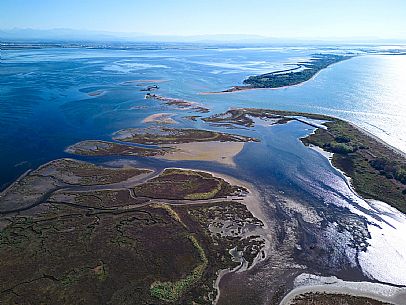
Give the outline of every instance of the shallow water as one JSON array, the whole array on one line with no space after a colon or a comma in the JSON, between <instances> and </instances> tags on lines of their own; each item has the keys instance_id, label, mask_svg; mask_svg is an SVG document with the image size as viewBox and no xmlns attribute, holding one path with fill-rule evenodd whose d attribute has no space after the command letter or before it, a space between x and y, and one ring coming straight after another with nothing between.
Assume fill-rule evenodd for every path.
<instances>
[{"instance_id":1,"label":"shallow water","mask_svg":"<svg viewBox=\"0 0 406 305\"><path fill-rule=\"evenodd\" d=\"M231 107L252 107L314 112L333 115L352 121L400 149L406 152L406 105L404 98L406 91L403 74L406 64L406 56L362 56L331 66L303 85L275 90L256 90L220 95L202 95L201 92L222 90L241 83L243 79L250 75L294 67L295 63L310 58L312 54L327 51L314 48L273 48L161 49L140 49L127 50L81 49L54 49L3 51L0 74L0 186L5 186L27 170L53 159L66 156L63 149L78 141L88 139L110 140L112 133L122 128L143 126L142 120L150 114L162 112L176 114L174 119L180 122L179 126L212 128L202 122L191 122L181 118L194 113L188 110L173 109L151 99L146 100L136 83L122 83L133 80L163 80L157 94L200 102L214 113L222 112ZM303 229L313 234L312 238L332 253L310 263L307 256L299 253L297 259L304 263L325 266L324 272L339 272L340 268L361 266L365 274L380 281L406 285L406 241L399 235L406 222L405 217L392 210L381 216L383 210L389 209L384 205L379 208L361 199L349 188L348 183L341 173L334 169L325 157L302 144L299 139L314 130L297 121L270 127L257 125L253 131L239 130L239 132L261 138L262 143L248 143L235 159L237 169L208 162L178 162L133 158L142 164L159 168L170 166L192 167L226 173L255 184L263 194L276 193L302 202L324 220L320 227L303 223ZM354 240L354 232L344 228L353 224L366 229L372 235L367 252L362 251L360 246L365 240ZM100 96L88 96L93 91L103 91Z\"/></svg>"},{"instance_id":2,"label":"shallow water","mask_svg":"<svg viewBox=\"0 0 406 305\"><path fill-rule=\"evenodd\" d=\"M303 228L314 232L315 245L325 250L328 254L311 257L311 261L304 260L307 265L316 265L315 269L325 268L324 272L340 272L349 267L361 267L364 274L384 283L406 285L406 238L403 233L406 225L406 217L399 212L378 201L366 201L357 195L349 186L347 179L338 171L333 168L328 159L318 152L302 144L298 139L310 133L314 130L301 122L291 122L285 125L258 128L257 132L261 137L261 143L253 143L247 144L243 152L239 154L236 160L240 172L245 173L245 179L253 182L265 193L270 186L275 186L274 193L279 193L304 203L322 219L321 231L311 225ZM302 245L304 253L308 245ZM366 243L370 245L366 248L362 246ZM363 239L358 237L364 233ZM304 256L299 252L299 257Z\"/></svg>"},{"instance_id":3,"label":"shallow water","mask_svg":"<svg viewBox=\"0 0 406 305\"><path fill-rule=\"evenodd\" d=\"M405 82L406 56L373 55L354 58L334 65L322 71L312 80L299 86L274 90L257 90L230 94L226 99L232 99L235 105L243 106L247 103L251 106L276 109L291 110L332 115L353 122L374 134L388 143L405 152L406 152L406 104L405 100L406 92Z\"/></svg>"},{"instance_id":4,"label":"shallow water","mask_svg":"<svg viewBox=\"0 0 406 305\"><path fill-rule=\"evenodd\" d=\"M337 64L323 71L314 79L301 86L274 90L258 90L221 95L199 95L200 92L222 90L241 83L243 79L250 75L294 67L296 63L310 58L312 54L329 50L313 48L188 48L169 49L152 47L126 50L84 49L51 49L2 51L0 75L0 186L10 182L26 170L56 157L63 156L63 148L79 140L91 138L104 139L117 129L138 126L144 117L163 108L159 103L143 99L143 93L133 84L123 86L122 82L137 79L157 79L169 81L160 84L160 94L203 102L215 112L223 111L231 107L256 107L315 112L335 115L358 124L395 146L406 151L406 131L404 120L406 116L405 90L403 72L406 66L406 56L363 56ZM103 89L104 94L92 97L86 93ZM145 109L134 109L141 106L150 106Z\"/></svg>"}]
</instances>

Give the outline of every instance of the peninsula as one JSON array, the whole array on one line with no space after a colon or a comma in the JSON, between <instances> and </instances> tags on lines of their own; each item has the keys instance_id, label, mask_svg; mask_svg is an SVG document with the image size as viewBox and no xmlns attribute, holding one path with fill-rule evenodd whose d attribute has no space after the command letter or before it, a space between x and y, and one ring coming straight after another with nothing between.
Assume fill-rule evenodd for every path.
<instances>
[{"instance_id":1,"label":"peninsula","mask_svg":"<svg viewBox=\"0 0 406 305\"><path fill-rule=\"evenodd\" d=\"M317 146L326 151L333 153L332 164L351 178L351 183L355 190L364 197L379 200L387 203L406 214L406 161L405 154L395 149L351 123L330 116L298 112L248 108L230 109L224 114L213 115L204 119L205 121L217 124L233 124L251 127L255 125L253 118L259 118L275 124L283 124L293 120L302 122L317 129L313 134L301 139L304 144Z\"/></svg>"},{"instance_id":2,"label":"peninsula","mask_svg":"<svg viewBox=\"0 0 406 305\"><path fill-rule=\"evenodd\" d=\"M317 73L331 65L351 58L354 56L352 55L348 55L326 54L316 54L308 61L297 63L297 67L289 69L276 71L264 74L251 76L243 81L243 85L235 86L219 92L208 92L211 93L226 93L254 89L273 89L287 87L301 84L313 78Z\"/></svg>"}]
</instances>

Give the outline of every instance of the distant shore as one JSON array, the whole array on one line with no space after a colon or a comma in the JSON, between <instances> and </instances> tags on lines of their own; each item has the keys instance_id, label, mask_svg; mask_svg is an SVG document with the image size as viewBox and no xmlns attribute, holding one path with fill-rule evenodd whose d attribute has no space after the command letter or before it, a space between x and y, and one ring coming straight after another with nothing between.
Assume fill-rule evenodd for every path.
<instances>
[{"instance_id":1,"label":"distant shore","mask_svg":"<svg viewBox=\"0 0 406 305\"><path fill-rule=\"evenodd\" d=\"M299 63L299 68L303 68L303 70L297 71L294 71L298 69L290 69L252 76L244 80L244 85L238 85L222 91L216 92L204 92L200 94L218 94L231 93L250 90L265 89L281 89L301 85L314 78L324 69L336 63L352 58L354 56L345 55L323 54L317 54L308 63Z\"/></svg>"},{"instance_id":2,"label":"distant shore","mask_svg":"<svg viewBox=\"0 0 406 305\"><path fill-rule=\"evenodd\" d=\"M313 76L309 79L302 82L298 84L282 86L281 87L265 88L246 86L242 85L238 86L234 86L228 89L221 91L205 92L201 92L198 94L203 95L214 95L229 94L246 91L261 90L276 90L287 89L293 87L299 87L313 80L320 74L322 70L318 72Z\"/></svg>"}]
</instances>

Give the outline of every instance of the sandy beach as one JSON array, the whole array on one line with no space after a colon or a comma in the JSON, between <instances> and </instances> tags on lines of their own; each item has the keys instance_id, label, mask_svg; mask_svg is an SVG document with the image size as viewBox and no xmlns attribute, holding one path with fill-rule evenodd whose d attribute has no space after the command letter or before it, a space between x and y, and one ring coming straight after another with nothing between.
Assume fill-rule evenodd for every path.
<instances>
[{"instance_id":1,"label":"sandy beach","mask_svg":"<svg viewBox=\"0 0 406 305\"><path fill-rule=\"evenodd\" d=\"M354 296L371 298L383 302L387 302L396 305L405 305L404 300L406 300L406 288L401 288L377 283L365 282L356 282L344 281L333 276L331 277L324 277L308 274L301 274L295 280L295 288L284 297L280 304L281 305L290 305L297 296L307 293L343 294Z\"/></svg>"},{"instance_id":2,"label":"sandy beach","mask_svg":"<svg viewBox=\"0 0 406 305\"><path fill-rule=\"evenodd\" d=\"M385 146L391 150L395 153L398 154L403 157L406 158L406 152L403 151L389 144L380 138L376 136L370 132L359 126L346 120L347 123L354 127L375 140Z\"/></svg>"},{"instance_id":3,"label":"sandy beach","mask_svg":"<svg viewBox=\"0 0 406 305\"><path fill-rule=\"evenodd\" d=\"M213 161L221 163L227 165L231 166L235 166L233 158L242 150L244 146L244 142L200 142L184 143L171 145L171 147L175 147L176 151L168 153L163 156L158 157L163 158L169 160L187 160L191 161L195 160L204 161Z\"/></svg>"},{"instance_id":4,"label":"sandy beach","mask_svg":"<svg viewBox=\"0 0 406 305\"><path fill-rule=\"evenodd\" d=\"M145 123L149 123L168 124L177 124L178 122L171 118L175 114L169 113L156 113L158 114L153 114L145 118L142 122Z\"/></svg>"}]
</instances>

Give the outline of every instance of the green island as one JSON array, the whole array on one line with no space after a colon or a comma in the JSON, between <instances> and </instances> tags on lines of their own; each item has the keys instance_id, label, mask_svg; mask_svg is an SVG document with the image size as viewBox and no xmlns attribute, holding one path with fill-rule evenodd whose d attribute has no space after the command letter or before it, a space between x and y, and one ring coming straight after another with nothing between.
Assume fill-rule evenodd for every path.
<instances>
[{"instance_id":1,"label":"green island","mask_svg":"<svg viewBox=\"0 0 406 305\"><path fill-rule=\"evenodd\" d=\"M313 123L309 122L304 122L303 119L306 118L317 120L329 120L333 118L325 115L305 113L290 111L284 111L267 109L247 108L235 108L231 109L224 113L218 114L203 118L202 120L219 125L239 125L247 127L253 127L255 124L253 118L258 118L276 124L284 124L292 120L301 121L310 125ZM312 125L316 127L315 123Z\"/></svg>"},{"instance_id":2,"label":"green island","mask_svg":"<svg viewBox=\"0 0 406 305\"><path fill-rule=\"evenodd\" d=\"M318 72L333 64L352 58L352 55L321 54L315 54L309 61L303 62L299 62L297 67L285 70L282 70L264 74L252 76L249 77L243 81L244 86L237 86L221 91L222 93L261 88L279 88L297 85L307 81L314 77Z\"/></svg>"},{"instance_id":3,"label":"green island","mask_svg":"<svg viewBox=\"0 0 406 305\"><path fill-rule=\"evenodd\" d=\"M180 199L201 200L226 197L233 194L243 194L247 190L241 187L233 186L221 179L217 179L208 173L190 170L174 169L167 169L158 176L141 185L134 187L134 193L138 196L159 199L159 198L176 199ZM173 183L176 183L176 189L172 188Z\"/></svg>"},{"instance_id":4,"label":"green island","mask_svg":"<svg viewBox=\"0 0 406 305\"><path fill-rule=\"evenodd\" d=\"M149 157L161 158L171 160L191 160L214 161L227 164L232 164L232 157L239 153L246 142L259 142L255 138L239 135L200 129L185 128L181 129L160 127L156 125L146 128L130 128L117 131L113 135L113 141L87 140L76 143L68 147L65 151L73 155L106 157L109 156L126 156Z\"/></svg>"},{"instance_id":5,"label":"green island","mask_svg":"<svg viewBox=\"0 0 406 305\"><path fill-rule=\"evenodd\" d=\"M281 111L262 109L241 108L229 110L225 113L212 116L204 119L205 121L218 124L233 124L251 127L255 124L252 117L260 118L277 124L286 123L293 120L299 121L316 128L314 133L302 139L303 144L317 146L333 154L332 161L333 165L342 171L351 178L351 184L359 194L366 198L375 199L385 202L406 214L406 159L404 155L352 124L342 120L324 115L313 114L290 111ZM313 122L305 119L320 120L320 125Z\"/></svg>"},{"instance_id":6,"label":"green island","mask_svg":"<svg viewBox=\"0 0 406 305\"><path fill-rule=\"evenodd\" d=\"M136 128L129 128L118 131L114 135L114 139L118 141L152 145L163 144L192 143L190 142L207 142L211 141L222 142L244 142L257 141L256 139L249 137L238 135L199 129L194 129L156 128L150 128L146 129Z\"/></svg>"},{"instance_id":7,"label":"green island","mask_svg":"<svg viewBox=\"0 0 406 305\"><path fill-rule=\"evenodd\" d=\"M86 140L74 144L68 147L65 151L72 154L87 156L140 156L145 157L163 155L171 149L165 148L147 148L135 146L131 146L119 143L96 140Z\"/></svg>"}]
</instances>

